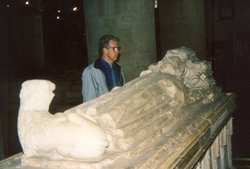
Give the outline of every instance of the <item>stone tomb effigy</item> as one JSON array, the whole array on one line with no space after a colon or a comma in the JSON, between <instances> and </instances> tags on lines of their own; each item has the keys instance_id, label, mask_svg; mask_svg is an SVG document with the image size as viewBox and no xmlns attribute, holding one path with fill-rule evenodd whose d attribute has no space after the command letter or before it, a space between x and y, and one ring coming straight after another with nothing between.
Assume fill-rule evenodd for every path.
<instances>
[{"instance_id":1,"label":"stone tomb effigy","mask_svg":"<svg viewBox=\"0 0 250 169\"><path fill-rule=\"evenodd\" d=\"M18 132L23 151L21 158L21 166L28 166L40 168L73 168L96 169L118 169L122 168L141 169L193 168L213 140L216 134L229 119L234 108L234 98L232 94L223 92L217 87L212 75L211 64L206 61L200 61L191 49L182 47L177 49L169 50L164 58L156 64L149 66L148 70L142 72L141 76L131 81L122 87L114 89L110 92L96 99L82 104L60 113L53 115L48 112L49 106L53 97L54 84L46 80L30 80L23 83L20 95L21 101L18 120Z\"/></svg>"}]
</instances>

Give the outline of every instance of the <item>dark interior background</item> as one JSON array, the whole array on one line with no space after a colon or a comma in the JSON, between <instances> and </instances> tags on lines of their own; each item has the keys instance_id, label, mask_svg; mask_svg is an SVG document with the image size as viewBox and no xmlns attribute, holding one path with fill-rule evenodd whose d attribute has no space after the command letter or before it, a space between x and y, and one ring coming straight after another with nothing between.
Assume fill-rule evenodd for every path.
<instances>
[{"instance_id":1,"label":"dark interior background","mask_svg":"<svg viewBox=\"0 0 250 169\"><path fill-rule=\"evenodd\" d=\"M0 71L1 79L0 126L0 160L22 151L17 136L16 124L19 101L18 96L21 84L24 80L38 78L48 79L57 84L56 95L52 103L51 112L58 112L82 103L80 90L81 86L80 76L82 71L86 66L88 62L86 43L83 5L83 1L69 0L60 0L56 1L46 0L42 0L42 29L43 38L35 40L39 44L42 40L44 44L44 61L37 61L38 63L43 62L43 66L33 66L38 64L33 63L26 57L21 55L20 52L28 54L35 50L39 51L34 44L30 44L36 39L36 34L31 34L30 29L36 29L36 25L28 24L19 21L20 17L34 14L35 10L30 6L24 5L22 0L14 1L1 1L0 14L0 52L1 62ZM233 152L233 157L250 157L250 123L248 122L250 118L249 112L250 98L250 30L248 29L250 24L250 1L246 0L237 1L229 0L229 6L225 7L216 0L211 1L205 0L205 16L207 37L206 38L206 59L212 62L213 66L214 76L217 82L225 91L234 92L237 96L236 100L237 106L236 110L233 114L234 119ZM160 27L161 23L158 9L155 9L156 29L156 37L161 37ZM158 60L164 56L161 52L163 46L157 38L157 55ZM78 7L75 12L71 12L74 6ZM63 10L58 13L58 9Z\"/></svg>"}]
</instances>

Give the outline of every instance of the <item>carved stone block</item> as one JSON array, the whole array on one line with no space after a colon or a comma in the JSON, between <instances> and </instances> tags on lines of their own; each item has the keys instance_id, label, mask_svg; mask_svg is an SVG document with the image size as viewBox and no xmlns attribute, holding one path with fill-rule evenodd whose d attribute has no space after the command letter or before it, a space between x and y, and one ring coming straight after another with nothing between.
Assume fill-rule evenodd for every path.
<instances>
[{"instance_id":1,"label":"carved stone block","mask_svg":"<svg viewBox=\"0 0 250 169\"><path fill-rule=\"evenodd\" d=\"M64 165L68 168L83 168L87 169L112 168L157 169L193 167L197 162L229 118L234 106L232 95L223 93L215 84L212 74L210 62L197 60L194 52L187 48L183 47L178 49L170 50L162 60L156 64L152 65L137 78L129 82L122 87L114 89L110 92L98 98L82 104L60 113L53 115L48 112L49 105L53 96L54 84L45 80L31 80L23 83L20 95L21 102L18 120L18 132L23 151L22 164L38 167L44 167L59 168ZM201 165L206 165L205 161Z\"/></svg>"}]
</instances>

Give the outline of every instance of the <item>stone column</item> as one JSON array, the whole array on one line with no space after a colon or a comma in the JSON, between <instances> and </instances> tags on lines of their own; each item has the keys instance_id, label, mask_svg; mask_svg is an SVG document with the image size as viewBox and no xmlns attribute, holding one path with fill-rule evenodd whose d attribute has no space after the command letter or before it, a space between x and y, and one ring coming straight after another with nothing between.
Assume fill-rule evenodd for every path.
<instances>
[{"instance_id":1,"label":"stone column","mask_svg":"<svg viewBox=\"0 0 250 169\"><path fill-rule=\"evenodd\" d=\"M98 56L98 39L104 34L112 34L119 37L121 42L120 41L121 48L122 46L120 64L122 65L125 75L127 81L133 79L138 76L141 71L145 69L156 60L156 48L155 35L154 14L154 10L155 0L138 0L134 1L126 0L107 0L109 1L101 0L84 0L85 19L86 29L87 44L88 54L89 63L93 62Z\"/></svg>"},{"instance_id":2,"label":"stone column","mask_svg":"<svg viewBox=\"0 0 250 169\"><path fill-rule=\"evenodd\" d=\"M161 54L164 56L167 50L177 48L183 46L193 49L196 53L199 58L205 58L206 53L205 38L205 17L204 4L204 0L159 0L159 12L160 32Z\"/></svg>"}]
</instances>

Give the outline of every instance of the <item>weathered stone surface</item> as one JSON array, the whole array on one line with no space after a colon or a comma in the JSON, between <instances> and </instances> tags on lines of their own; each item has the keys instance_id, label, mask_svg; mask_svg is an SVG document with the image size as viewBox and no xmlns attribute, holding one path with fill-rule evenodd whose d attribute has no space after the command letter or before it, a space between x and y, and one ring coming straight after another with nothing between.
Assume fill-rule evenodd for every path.
<instances>
[{"instance_id":1,"label":"weathered stone surface","mask_svg":"<svg viewBox=\"0 0 250 169\"><path fill-rule=\"evenodd\" d=\"M234 107L232 94L222 93L215 83L212 77L211 65L207 62L198 60L192 50L184 47L168 51L165 57L157 65L152 65L137 78L124 86L116 89L96 99L72 108L62 113L52 115L47 111L53 95L54 85L47 81L28 81L24 83L20 94L21 102L19 113L18 126L20 141L23 147L22 166L27 165L42 168L81 168L89 169L122 168L144 169L149 168L153 169L182 168L195 165L212 141L229 119ZM23 93L27 84L31 84L33 91L29 97L23 97ZM37 91L41 91L38 96L44 96L31 99Z\"/></svg>"},{"instance_id":2,"label":"weathered stone surface","mask_svg":"<svg viewBox=\"0 0 250 169\"><path fill-rule=\"evenodd\" d=\"M28 157L46 157L50 159L74 158L78 159L95 158L104 153L105 149L109 144L106 138L104 130L99 126L92 119L84 118L77 114L72 113L68 114L58 113L53 115L48 112L49 105L54 95L52 91L55 89L55 85L49 81L43 80L30 80L23 83L20 95L20 104L18 120L18 131L19 139L25 155Z\"/></svg>"}]
</instances>

